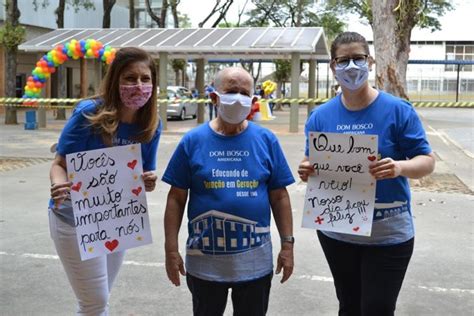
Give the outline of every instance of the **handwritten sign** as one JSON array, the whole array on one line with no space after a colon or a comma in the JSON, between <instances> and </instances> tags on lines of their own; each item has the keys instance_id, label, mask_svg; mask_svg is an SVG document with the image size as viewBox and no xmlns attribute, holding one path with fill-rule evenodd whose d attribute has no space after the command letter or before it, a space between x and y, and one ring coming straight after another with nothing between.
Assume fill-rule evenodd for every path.
<instances>
[{"instance_id":1,"label":"handwritten sign","mask_svg":"<svg viewBox=\"0 0 474 316\"><path fill-rule=\"evenodd\" d=\"M302 226L306 228L315 228L319 230L366 236L370 236L374 209L376 181L368 171L369 164L377 159L377 135L358 135L331 133L309 132L309 160L315 171L314 176L309 176L306 193Z\"/></svg>"},{"instance_id":2,"label":"handwritten sign","mask_svg":"<svg viewBox=\"0 0 474 316\"><path fill-rule=\"evenodd\" d=\"M129 145L75 153L66 156L68 177L73 184L71 188L71 198L73 207L77 238L82 261L88 259L147 244L152 243L144 183L142 177L142 171L141 148L140 144Z\"/></svg>"}]
</instances>

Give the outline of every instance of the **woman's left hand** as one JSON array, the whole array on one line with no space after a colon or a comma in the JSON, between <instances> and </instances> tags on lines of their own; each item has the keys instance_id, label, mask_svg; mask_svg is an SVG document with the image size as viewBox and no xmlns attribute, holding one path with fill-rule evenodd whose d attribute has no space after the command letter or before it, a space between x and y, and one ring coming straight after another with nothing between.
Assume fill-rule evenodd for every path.
<instances>
[{"instance_id":1,"label":"woman's left hand","mask_svg":"<svg viewBox=\"0 0 474 316\"><path fill-rule=\"evenodd\" d=\"M142 174L142 176L145 186L145 190L146 192L150 192L154 190L155 189L157 177L155 173L151 171L147 171Z\"/></svg>"},{"instance_id":2,"label":"woman's left hand","mask_svg":"<svg viewBox=\"0 0 474 316\"><path fill-rule=\"evenodd\" d=\"M396 161L389 157L388 157L375 162L372 162L369 166L369 171L376 180L390 179L400 176L402 169L400 162Z\"/></svg>"}]
</instances>

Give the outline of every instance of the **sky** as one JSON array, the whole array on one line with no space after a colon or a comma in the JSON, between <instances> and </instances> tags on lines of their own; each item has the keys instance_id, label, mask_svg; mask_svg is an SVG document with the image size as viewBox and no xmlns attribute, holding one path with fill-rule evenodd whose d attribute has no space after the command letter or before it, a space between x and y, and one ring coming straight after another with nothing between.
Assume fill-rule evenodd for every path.
<instances>
[{"instance_id":1,"label":"sky","mask_svg":"<svg viewBox=\"0 0 474 316\"><path fill-rule=\"evenodd\" d=\"M208 14L210 13L216 2L216 0L181 0L178 8L180 12L187 14L191 21L193 27L198 27L198 24L207 17ZM238 18L238 13L241 11L247 1L246 10L247 11L254 8L250 0L234 0L226 16L228 22L237 22ZM215 15L203 26L210 27L215 20L219 16ZM243 15L242 20L246 19ZM225 0L220 1L224 3Z\"/></svg>"}]
</instances>

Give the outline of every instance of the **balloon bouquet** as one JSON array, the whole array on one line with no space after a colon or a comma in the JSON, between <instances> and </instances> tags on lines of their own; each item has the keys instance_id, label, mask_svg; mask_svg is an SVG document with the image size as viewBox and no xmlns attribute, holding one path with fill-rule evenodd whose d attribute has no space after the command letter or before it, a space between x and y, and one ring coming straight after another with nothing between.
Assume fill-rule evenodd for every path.
<instances>
[{"instance_id":1,"label":"balloon bouquet","mask_svg":"<svg viewBox=\"0 0 474 316\"><path fill-rule=\"evenodd\" d=\"M273 118L270 109L268 100L271 95L275 90L277 86L277 84L271 80L267 80L262 83L261 88L261 98L256 102L252 106L251 111L247 119L256 121L263 120L269 120Z\"/></svg>"},{"instance_id":2,"label":"balloon bouquet","mask_svg":"<svg viewBox=\"0 0 474 316\"><path fill-rule=\"evenodd\" d=\"M71 58L75 60L82 58L97 58L108 64L112 63L115 57L116 50L108 45L104 46L101 42L93 39L82 40L78 41L73 39L68 43L58 45L42 57L36 64L35 68L27 79L27 81L23 98L27 98L32 99L40 97L42 89L45 85L46 81L59 65Z\"/></svg>"}]
</instances>

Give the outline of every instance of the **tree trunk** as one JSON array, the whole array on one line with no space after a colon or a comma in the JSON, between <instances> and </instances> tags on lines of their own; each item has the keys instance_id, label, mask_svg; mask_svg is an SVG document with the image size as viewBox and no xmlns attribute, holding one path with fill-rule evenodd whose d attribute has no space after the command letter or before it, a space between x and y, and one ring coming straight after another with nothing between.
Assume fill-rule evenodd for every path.
<instances>
[{"instance_id":1,"label":"tree trunk","mask_svg":"<svg viewBox=\"0 0 474 316\"><path fill-rule=\"evenodd\" d=\"M112 9L116 2L116 0L103 0L103 9L104 13L103 18L103 23L102 27L105 28L110 28L111 24L111 13Z\"/></svg>"},{"instance_id":2,"label":"tree trunk","mask_svg":"<svg viewBox=\"0 0 474 316\"><path fill-rule=\"evenodd\" d=\"M16 78L17 56L17 51L7 50L6 59L6 78L8 78L6 81L6 96L16 98ZM17 109L14 107L6 107L5 120L5 124L18 124L17 115Z\"/></svg>"},{"instance_id":3,"label":"tree trunk","mask_svg":"<svg viewBox=\"0 0 474 316\"><path fill-rule=\"evenodd\" d=\"M172 0L170 1L171 11L173 16L174 26L175 28L179 28L179 22L177 6L179 2L178 0Z\"/></svg>"},{"instance_id":4,"label":"tree trunk","mask_svg":"<svg viewBox=\"0 0 474 316\"><path fill-rule=\"evenodd\" d=\"M57 84L58 92L57 97L60 98L66 98L67 96L67 83L66 68L62 65L61 65L57 67L56 71L58 86ZM56 110L56 120L66 120L66 110L63 108L61 108Z\"/></svg>"},{"instance_id":5,"label":"tree trunk","mask_svg":"<svg viewBox=\"0 0 474 316\"><path fill-rule=\"evenodd\" d=\"M133 29L135 28L135 0L128 0L128 24L132 30Z\"/></svg>"},{"instance_id":6,"label":"tree trunk","mask_svg":"<svg viewBox=\"0 0 474 316\"><path fill-rule=\"evenodd\" d=\"M282 83L281 81L277 81L276 96L277 99L280 99L282 97L281 92ZM282 109L282 103L280 102L276 102L274 106L273 111L281 111Z\"/></svg>"},{"instance_id":7,"label":"tree trunk","mask_svg":"<svg viewBox=\"0 0 474 316\"><path fill-rule=\"evenodd\" d=\"M179 86L180 77L180 73L179 69L176 69L175 72L175 85L178 86Z\"/></svg>"},{"instance_id":8,"label":"tree trunk","mask_svg":"<svg viewBox=\"0 0 474 316\"><path fill-rule=\"evenodd\" d=\"M66 92L67 88L66 86L67 82L65 72L65 68L61 65L56 68L57 83L57 87L58 91L57 96L58 98L62 98L66 97ZM65 0L60 0L57 9L55 10L57 26L59 29L64 28L64 22ZM63 108L61 108L56 110L56 120L66 120L66 110Z\"/></svg>"},{"instance_id":9,"label":"tree trunk","mask_svg":"<svg viewBox=\"0 0 474 316\"><path fill-rule=\"evenodd\" d=\"M135 12L134 5L135 1L133 0L129 0L129 27L131 28L135 28Z\"/></svg>"},{"instance_id":10,"label":"tree trunk","mask_svg":"<svg viewBox=\"0 0 474 316\"><path fill-rule=\"evenodd\" d=\"M397 96L408 99L406 92L406 73L408 60L409 56L411 31L416 23L415 15L417 11L410 7L415 4L409 3L404 3L405 7L399 7L399 0L381 0L372 2L374 43L376 63L376 86L381 89ZM401 10L405 10L402 15Z\"/></svg>"},{"instance_id":11,"label":"tree trunk","mask_svg":"<svg viewBox=\"0 0 474 316\"><path fill-rule=\"evenodd\" d=\"M56 17L57 27L60 28L64 28L64 20L65 2L67 0L60 0L58 4L58 6L55 11Z\"/></svg>"},{"instance_id":12,"label":"tree trunk","mask_svg":"<svg viewBox=\"0 0 474 316\"><path fill-rule=\"evenodd\" d=\"M6 97L16 97L16 85L17 51L17 46L12 48L6 48L6 77ZM18 8L17 0L6 0L6 22L11 23L11 25L15 27L19 25L20 12ZM5 124L18 124L17 116L17 112L16 108L11 107L7 107L5 115Z\"/></svg>"}]
</instances>

